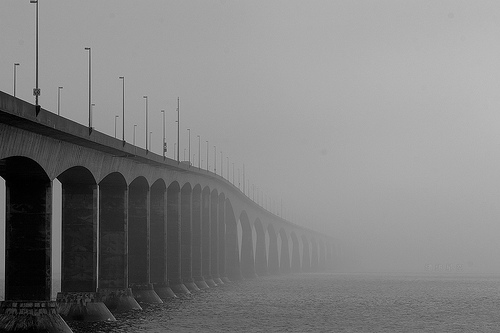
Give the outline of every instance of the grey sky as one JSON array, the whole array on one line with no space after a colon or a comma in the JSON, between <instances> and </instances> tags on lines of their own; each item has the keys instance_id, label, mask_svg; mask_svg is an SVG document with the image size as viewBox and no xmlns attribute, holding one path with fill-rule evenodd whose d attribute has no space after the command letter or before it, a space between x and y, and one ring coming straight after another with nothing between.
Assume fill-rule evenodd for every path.
<instances>
[{"instance_id":1,"label":"grey sky","mask_svg":"<svg viewBox=\"0 0 500 333\"><path fill-rule=\"evenodd\" d=\"M121 82L117 77L126 76L126 140L131 143L133 124L138 124L136 142L144 147L144 94L149 96L150 129L153 133L153 151L161 153L161 109L167 109L169 157L176 137L175 108L177 95L181 98L181 158L187 145L187 128L191 128L191 151L199 160L197 135L201 135L202 159L206 162L206 141L210 143L209 163L213 168L213 145L224 152L224 176L227 155L238 170L245 163L247 178L278 203L283 198L285 209L295 222L335 235L342 243L354 270L423 270L426 264L459 265L468 270L498 271L500 221L500 61L500 3L496 1L282 1L78 1L40 0L40 105L56 113L57 87L62 85L62 116L87 124L87 75L88 55L83 47L92 47L94 122L97 130L114 135L114 115L121 115ZM31 91L34 86L34 7L29 1L3 0L0 4L0 90L12 92L13 62L19 62L17 91L20 98L33 102ZM122 137L120 117L117 136Z\"/></svg>"}]
</instances>

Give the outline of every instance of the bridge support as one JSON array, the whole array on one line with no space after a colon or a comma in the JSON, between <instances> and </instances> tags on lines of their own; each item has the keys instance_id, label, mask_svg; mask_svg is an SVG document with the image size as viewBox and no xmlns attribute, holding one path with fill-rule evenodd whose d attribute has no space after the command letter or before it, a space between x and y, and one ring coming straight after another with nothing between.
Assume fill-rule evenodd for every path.
<instances>
[{"instance_id":1,"label":"bridge support","mask_svg":"<svg viewBox=\"0 0 500 333\"><path fill-rule=\"evenodd\" d=\"M6 181L6 226L5 235L6 239L5 264L5 301L0 303L0 326L4 332L29 331L72 332L57 312L55 302L50 302L51 290L51 216L52 193L51 183L43 169L33 161L26 158L13 157L2 160L2 166L0 174Z\"/></svg>"},{"instance_id":2,"label":"bridge support","mask_svg":"<svg viewBox=\"0 0 500 333\"><path fill-rule=\"evenodd\" d=\"M205 187L202 192L202 254L202 275L205 282L208 287L215 287L217 286L213 280L211 274L211 227L210 212L211 208L210 199L210 191L208 187Z\"/></svg>"},{"instance_id":3,"label":"bridge support","mask_svg":"<svg viewBox=\"0 0 500 333\"><path fill-rule=\"evenodd\" d=\"M89 172L80 168L72 168L63 173L59 178L62 184L62 290L57 296L58 313L66 320L72 320L89 322L104 321L115 321L115 318L106 306L99 298L96 292L97 274L97 199L97 185Z\"/></svg>"},{"instance_id":4,"label":"bridge support","mask_svg":"<svg viewBox=\"0 0 500 333\"><path fill-rule=\"evenodd\" d=\"M113 312L124 312L130 310L143 310L133 296L132 290L128 286L128 246L127 239L128 220L127 216L128 194L126 183L122 176L114 173L107 176L99 185L100 195L99 194L100 228L99 279L99 286L98 290L99 296L109 309Z\"/></svg>"},{"instance_id":5,"label":"bridge support","mask_svg":"<svg viewBox=\"0 0 500 333\"><path fill-rule=\"evenodd\" d=\"M210 221L211 226L210 227L210 261L211 259L210 268L210 275L213 281L216 286L223 285L223 283L219 276L219 234L218 205L219 203L217 190L213 190L211 194L211 198Z\"/></svg>"}]
</instances>

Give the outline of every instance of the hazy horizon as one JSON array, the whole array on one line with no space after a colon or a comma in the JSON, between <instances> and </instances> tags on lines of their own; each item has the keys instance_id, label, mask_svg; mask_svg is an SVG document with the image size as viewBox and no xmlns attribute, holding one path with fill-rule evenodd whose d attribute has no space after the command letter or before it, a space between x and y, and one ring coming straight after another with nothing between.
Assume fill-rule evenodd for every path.
<instances>
[{"instance_id":1,"label":"hazy horizon","mask_svg":"<svg viewBox=\"0 0 500 333\"><path fill-rule=\"evenodd\" d=\"M191 153L197 166L199 152L206 165L206 139L209 143L209 165L213 168L214 145L217 149L218 168L222 150L224 175L234 162L236 177L245 164L246 179L279 209L292 222L335 236L342 256L342 271L393 271L424 272L434 269L454 273L500 273L497 257L500 252L500 71L500 3L496 1L250 1L94 1L40 1L40 105L55 113L57 109L57 87L61 85L61 115L85 125L88 121L88 52L83 48L92 47L94 122L97 130L114 136L115 115L119 115L116 135L121 138L122 81L117 77L125 75L126 141L133 141L133 124L137 124L137 146L144 146L144 95L148 96L152 151L161 154L161 109L167 112L168 154L171 158L176 137L175 110L178 96L181 102L181 157L188 144L188 127L191 131ZM34 71L34 5L26 1L5 0L0 2L1 90L12 94L13 64L17 62L17 97L33 103Z\"/></svg>"}]
</instances>

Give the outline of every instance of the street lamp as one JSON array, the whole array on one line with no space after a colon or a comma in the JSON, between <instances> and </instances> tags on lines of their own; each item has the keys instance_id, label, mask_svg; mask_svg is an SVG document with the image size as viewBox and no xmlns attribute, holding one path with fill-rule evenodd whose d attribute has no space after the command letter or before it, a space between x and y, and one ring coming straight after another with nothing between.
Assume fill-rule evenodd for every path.
<instances>
[{"instance_id":1,"label":"street lamp","mask_svg":"<svg viewBox=\"0 0 500 333\"><path fill-rule=\"evenodd\" d=\"M125 87L124 80L124 76L121 76L118 78L122 80L122 137L123 145L125 145L125 105L125 101L124 103L125 98L125 94L124 85Z\"/></svg>"},{"instance_id":2,"label":"street lamp","mask_svg":"<svg viewBox=\"0 0 500 333\"><path fill-rule=\"evenodd\" d=\"M39 86L38 64L39 50L39 9L38 0L30 0L30 3L32 3L36 4L36 54L35 59L36 57L35 66L36 64L35 75L36 86L33 90L33 95L35 96L36 114L37 115L39 114L40 108L39 104L38 99L41 93Z\"/></svg>"},{"instance_id":3,"label":"street lamp","mask_svg":"<svg viewBox=\"0 0 500 333\"><path fill-rule=\"evenodd\" d=\"M89 63L88 68L89 69L88 78L89 90L88 88L89 104L89 128L91 131L92 127L92 122L91 97L91 48L89 47L85 47L85 50L89 51L88 54Z\"/></svg>"},{"instance_id":4,"label":"street lamp","mask_svg":"<svg viewBox=\"0 0 500 333\"><path fill-rule=\"evenodd\" d=\"M214 173L217 174L216 171L216 163L217 159L216 152L216 147L214 144Z\"/></svg>"},{"instance_id":5,"label":"street lamp","mask_svg":"<svg viewBox=\"0 0 500 333\"><path fill-rule=\"evenodd\" d=\"M16 97L16 67L20 65L19 63L14 63L14 68L13 75L14 73L13 88L13 96Z\"/></svg>"},{"instance_id":6,"label":"street lamp","mask_svg":"<svg viewBox=\"0 0 500 333\"><path fill-rule=\"evenodd\" d=\"M165 131L165 110L161 110L161 111L163 118L163 138L162 147L163 157L165 160L165 154L167 150L166 140Z\"/></svg>"},{"instance_id":7,"label":"street lamp","mask_svg":"<svg viewBox=\"0 0 500 333\"><path fill-rule=\"evenodd\" d=\"M201 158L201 140L200 135L197 135L199 143L198 160L198 166L199 170L200 168L201 162L200 164Z\"/></svg>"},{"instance_id":8,"label":"street lamp","mask_svg":"<svg viewBox=\"0 0 500 333\"><path fill-rule=\"evenodd\" d=\"M148 150L148 96L143 96L143 97L145 100L145 126L146 130L145 131L145 141L146 139L145 145L146 153Z\"/></svg>"},{"instance_id":9,"label":"street lamp","mask_svg":"<svg viewBox=\"0 0 500 333\"><path fill-rule=\"evenodd\" d=\"M177 161L180 162L179 157L180 143L179 145L180 137L180 99L178 96L177 111L177 116L178 114L177 121Z\"/></svg>"},{"instance_id":10,"label":"street lamp","mask_svg":"<svg viewBox=\"0 0 500 333\"><path fill-rule=\"evenodd\" d=\"M206 152L207 160L207 165L206 169L208 172L209 168L209 143L210 142L206 141L207 145L207 154Z\"/></svg>"},{"instance_id":11,"label":"street lamp","mask_svg":"<svg viewBox=\"0 0 500 333\"><path fill-rule=\"evenodd\" d=\"M95 106L95 103L91 103L90 114L90 119L91 119L93 114L93 110ZM93 127L89 127L90 131L92 128Z\"/></svg>"},{"instance_id":12,"label":"street lamp","mask_svg":"<svg viewBox=\"0 0 500 333\"><path fill-rule=\"evenodd\" d=\"M220 167L221 177L223 177L223 153L222 151L220 152L221 156L221 163Z\"/></svg>"},{"instance_id":13,"label":"street lamp","mask_svg":"<svg viewBox=\"0 0 500 333\"><path fill-rule=\"evenodd\" d=\"M190 130L189 128L187 129L188 133L188 150L189 164L187 165L191 166L191 160L190 145Z\"/></svg>"},{"instance_id":14,"label":"street lamp","mask_svg":"<svg viewBox=\"0 0 500 333\"><path fill-rule=\"evenodd\" d=\"M115 115L114 130L114 136L116 139L117 135L117 119L120 117L117 115Z\"/></svg>"},{"instance_id":15,"label":"street lamp","mask_svg":"<svg viewBox=\"0 0 500 333\"><path fill-rule=\"evenodd\" d=\"M57 110L57 114L60 115L60 95L61 91L63 88L64 87L60 86L58 88L58 99Z\"/></svg>"}]
</instances>

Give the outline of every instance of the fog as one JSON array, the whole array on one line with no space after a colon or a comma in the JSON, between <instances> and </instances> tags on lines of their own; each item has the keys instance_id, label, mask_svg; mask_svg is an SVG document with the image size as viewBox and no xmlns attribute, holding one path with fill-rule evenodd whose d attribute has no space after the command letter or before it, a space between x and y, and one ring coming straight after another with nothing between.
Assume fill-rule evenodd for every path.
<instances>
[{"instance_id":1,"label":"fog","mask_svg":"<svg viewBox=\"0 0 500 333\"><path fill-rule=\"evenodd\" d=\"M88 52L83 48L92 47L92 99L95 104L93 124L97 130L114 136L116 123L117 138L122 138L122 82L118 77L125 76L125 140L132 142L135 123L137 146L145 147L145 104L143 96L147 95L153 153L161 154L162 109L166 110L168 154L172 158L177 135L176 104L180 96L180 155L187 154L190 128L192 162L214 169L214 145L217 157L217 172L232 179L245 174L247 193L292 222L332 235L336 240L337 270L363 272L437 272L457 274L500 272L498 260L500 227L500 48L500 3L496 1L182 1L80 1L40 0L40 103L44 109L57 112L57 87L61 85L61 115L85 125L88 121ZM21 63L17 68L17 96L33 103L35 6L28 1L4 0L0 2L0 90L12 93L13 63Z\"/></svg>"}]
</instances>

